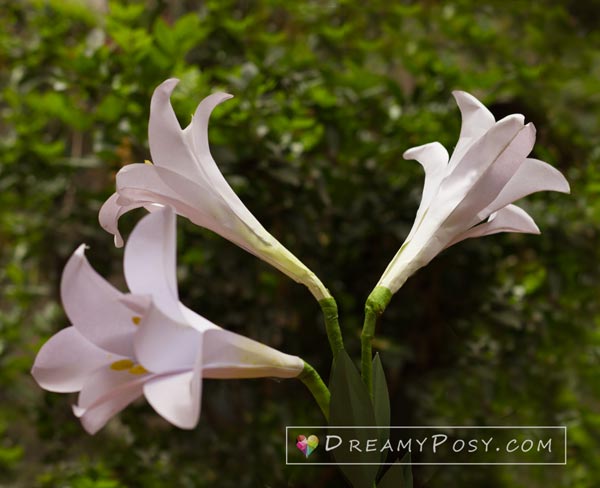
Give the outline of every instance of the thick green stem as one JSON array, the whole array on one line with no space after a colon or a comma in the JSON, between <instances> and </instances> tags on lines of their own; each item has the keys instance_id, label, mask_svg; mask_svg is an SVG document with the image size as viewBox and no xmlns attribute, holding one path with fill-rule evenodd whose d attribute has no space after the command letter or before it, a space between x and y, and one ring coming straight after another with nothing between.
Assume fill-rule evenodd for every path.
<instances>
[{"instance_id":1,"label":"thick green stem","mask_svg":"<svg viewBox=\"0 0 600 488\"><path fill-rule=\"evenodd\" d=\"M344 349L343 339L338 319L338 310L336 302L332 296L319 301L325 321L326 331L334 359L340 351Z\"/></svg>"},{"instance_id":2,"label":"thick green stem","mask_svg":"<svg viewBox=\"0 0 600 488\"><path fill-rule=\"evenodd\" d=\"M366 385L369 392L372 396L372 342L375 334L375 330L377 319L384 311L391 299L392 295L391 291L387 288L382 286L377 286L371 293L367 299L365 306L365 318L361 336L361 368L363 381Z\"/></svg>"},{"instance_id":3,"label":"thick green stem","mask_svg":"<svg viewBox=\"0 0 600 488\"><path fill-rule=\"evenodd\" d=\"M307 387L315 399L327 421L329 420L329 416L330 394L329 390L315 369L307 363L305 361L303 370L298 377Z\"/></svg>"}]
</instances>

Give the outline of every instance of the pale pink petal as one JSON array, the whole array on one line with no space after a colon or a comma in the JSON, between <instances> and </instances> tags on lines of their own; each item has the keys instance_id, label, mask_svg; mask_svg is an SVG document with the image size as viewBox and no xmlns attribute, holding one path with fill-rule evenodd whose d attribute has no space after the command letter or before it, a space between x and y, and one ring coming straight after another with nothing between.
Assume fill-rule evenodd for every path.
<instances>
[{"instance_id":1,"label":"pale pink petal","mask_svg":"<svg viewBox=\"0 0 600 488\"><path fill-rule=\"evenodd\" d=\"M197 348L190 368L186 371L179 373L157 376L153 378L144 385L144 393L147 400L159 415L178 427L185 429L193 429L199 421L202 390L203 349L202 345L203 335L199 332L194 339L197 343Z\"/></svg>"},{"instance_id":2,"label":"pale pink petal","mask_svg":"<svg viewBox=\"0 0 600 488\"><path fill-rule=\"evenodd\" d=\"M460 134L458 142L453 152L449 167L454 167L473 143L495 125L495 119L493 115L478 99L466 92L462 91L454 91L453 95L461 112L462 122Z\"/></svg>"},{"instance_id":3,"label":"pale pink petal","mask_svg":"<svg viewBox=\"0 0 600 488\"><path fill-rule=\"evenodd\" d=\"M83 408L76 406L72 407L75 415L80 418L81 424L88 433L92 435L98 432L109 420L142 395L143 391L143 382L139 380L125 384L121 386L111 394L104 397L99 401L87 408Z\"/></svg>"},{"instance_id":4,"label":"pale pink petal","mask_svg":"<svg viewBox=\"0 0 600 488\"><path fill-rule=\"evenodd\" d=\"M409 149L403 153L403 159L415 159L423 166L425 173L425 179L420 206L419 207L415 219L415 223L407 239L411 239L419 225L424 214L436 193L442 180L446 173L448 158L448 151L438 142L431 143Z\"/></svg>"},{"instance_id":5,"label":"pale pink petal","mask_svg":"<svg viewBox=\"0 0 600 488\"><path fill-rule=\"evenodd\" d=\"M187 371L182 373L157 376L144 384L144 394L147 400L159 415L172 424L183 429L193 429L197 424L200 416L201 386L202 376L192 371Z\"/></svg>"},{"instance_id":6,"label":"pale pink petal","mask_svg":"<svg viewBox=\"0 0 600 488\"><path fill-rule=\"evenodd\" d=\"M463 157L458 161L452 171L441 184L440 189L444 201L450 202L451 197L460 197L465 194L494 163L506 152L507 148L524 129L523 116L516 114L504 118L498 122L472 145ZM525 158L526 154L519 163Z\"/></svg>"},{"instance_id":7,"label":"pale pink petal","mask_svg":"<svg viewBox=\"0 0 600 488\"><path fill-rule=\"evenodd\" d=\"M60 331L51 337L42 347L36 357L31 373L38 384L43 388L49 391L64 393L78 391L82 389L87 379L98 369L112 362L122 358L122 356L116 356L97 347L82 336L75 328L71 326Z\"/></svg>"},{"instance_id":8,"label":"pale pink petal","mask_svg":"<svg viewBox=\"0 0 600 488\"><path fill-rule=\"evenodd\" d=\"M208 131L209 120L214 108L223 102L233 97L233 95L225 93L219 92L210 95L203 99L195 111L190 128L191 130L191 140L193 145L194 153L197 159L205 169L205 173L212 179L219 179L223 177L212 157L209 146Z\"/></svg>"},{"instance_id":9,"label":"pale pink petal","mask_svg":"<svg viewBox=\"0 0 600 488\"><path fill-rule=\"evenodd\" d=\"M123 247L124 242L118 228L118 221L121 216L127 212L134 209L145 206L149 203L138 201L125 204L120 203L121 197L115 192L102 206L99 213L99 223L106 231L114 235L115 247Z\"/></svg>"},{"instance_id":10,"label":"pale pink petal","mask_svg":"<svg viewBox=\"0 0 600 488\"><path fill-rule=\"evenodd\" d=\"M176 320L181 318L177 285L176 266L176 215L168 206L147 215L142 218L131 233L126 246L124 256L124 275L129 288L135 295L147 295L152 297L152 301L166 313Z\"/></svg>"},{"instance_id":11,"label":"pale pink petal","mask_svg":"<svg viewBox=\"0 0 600 488\"><path fill-rule=\"evenodd\" d=\"M132 335L136 328L134 321L135 314L122 302L123 294L111 285L93 270L85 256L85 246L81 245L73 254L67 263L64 269L61 282L61 299L67 315L74 326L83 336L97 346L115 354L126 356L131 356L133 352Z\"/></svg>"},{"instance_id":12,"label":"pale pink petal","mask_svg":"<svg viewBox=\"0 0 600 488\"><path fill-rule=\"evenodd\" d=\"M473 220L480 211L486 208L499 194L525 160L527 155L531 152L535 141L535 128L532 124L528 124L523 128L505 146L495 159L472 185L466 193L462 195L461 200L444 224L448 229L457 229L461 226L468 227L476 223L477 219Z\"/></svg>"},{"instance_id":13,"label":"pale pink petal","mask_svg":"<svg viewBox=\"0 0 600 488\"><path fill-rule=\"evenodd\" d=\"M238 218L252 230L264 236L266 232L262 226L234 192L224 177L211 155L208 137L208 127L210 115L216 106L226 100L231 99L232 95L225 93L215 93L205 98L198 106L188 130L184 135L188 139L205 180L209 182L215 192Z\"/></svg>"},{"instance_id":14,"label":"pale pink petal","mask_svg":"<svg viewBox=\"0 0 600 488\"><path fill-rule=\"evenodd\" d=\"M202 332L212 329L219 329L221 328L211 322L205 318L196 313L184 305L185 304L180 303L180 309L184 319L184 321L197 331Z\"/></svg>"},{"instance_id":15,"label":"pale pink petal","mask_svg":"<svg viewBox=\"0 0 600 488\"><path fill-rule=\"evenodd\" d=\"M504 232L528 233L533 234L540 234L540 230L531 217L522 209L514 205L508 205L491 215L487 222L475 226L455 238L447 247L466 239L471 238L484 236Z\"/></svg>"},{"instance_id":16,"label":"pale pink petal","mask_svg":"<svg viewBox=\"0 0 600 488\"><path fill-rule=\"evenodd\" d=\"M189 370L193 368L201 343L202 337L201 333L187 324L174 321L156 306L151 305L147 313L144 317L134 338L134 346L137 359L145 368L155 373L166 373L181 370Z\"/></svg>"},{"instance_id":17,"label":"pale pink petal","mask_svg":"<svg viewBox=\"0 0 600 488\"><path fill-rule=\"evenodd\" d=\"M422 165L425 171L426 175L430 173L437 173L445 169L449 158L448 153L444 146L438 142L435 142L411 148L407 150L403 153L403 158L407 160L416 160Z\"/></svg>"},{"instance_id":18,"label":"pale pink petal","mask_svg":"<svg viewBox=\"0 0 600 488\"><path fill-rule=\"evenodd\" d=\"M180 80L174 79L168 79L156 88L151 99L149 126L148 130L150 150L153 163L157 166L167 168L182 175L195 180L200 173L190 147L186 144L181 127L173 110L170 100L171 93Z\"/></svg>"},{"instance_id":19,"label":"pale pink petal","mask_svg":"<svg viewBox=\"0 0 600 488\"><path fill-rule=\"evenodd\" d=\"M300 358L283 353L266 345L235 333L220 328L206 331L204 335L203 360L203 376L207 378L218 378L222 379L237 378L249 378L268 377L291 378L298 376L304 368L304 363Z\"/></svg>"},{"instance_id":20,"label":"pale pink petal","mask_svg":"<svg viewBox=\"0 0 600 488\"><path fill-rule=\"evenodd\" d=\"M182 130L170 103L170 95L179 81L173 78L164 82L155 90L151 103L151 112L149 126L149 141L152 158L156 166L168 169L191 180L196 184L204 187L211 197L209 204L226 207L248 225L262 227L232 190L215 163L210 152L208 138L208 125L210 116L215 107L233 96L225 93L216 93L208 96L199 105L187 130ZM203 224L188 217L195 223L221 233L210 225ZM207 209L211 206L204 204L195 206L196 209Z\"/></svg>"},{"instance_id":21,"label":"pale pink petal","mask_svg":"<svg viewBox=\"0 0 600 488\"><path fill-rule=\"evenodd\" d=\"M483 219L492 213L530 194L541 191L555 191L565 193L570 193L570 188L569 183L559 170L544 162L533 158L527 158L519 167L517 171L501 191L494 201L479 214L479 220Z\"/></svg>"},{"instance_id":22,"label":"pale pink petal","mask_svg":"<svg viewBox=\"0 0 600 488\"><path fill-rule=\"evenodd\" d=\"M492 113L474 96L464 91L457 90L452 92L461 113L462 122L460 134L461 138L465 137L472 138L481 136L495 124L495 119Z\"/></svg>"},{"instance_id":23,"label":"pale pink petal","mask_svg":"<svg viewBox=\"0 0 600 488\"><path fill-rule=\"evenodd\" d=\"M227 238L233 233L227 227L232 225L230 211L220 198L215 198L213 188L201 181L193 181L170 170L153 165L137 164L125 166L117 175L117 192L130 201L151 201L164 205L170 206L180 215L187 218L197 225L207 228Z\"/></svg>"},{"instance_id":24,"label":"pale pink petal","mask_svg":"<svg viewBox=\"0 0 600 488\"><path fill-rule=\"evenodd\" d=\"M136 317L142 317L146 312L151 303L152 300L150 296L142 295L124 294L120 300L124 305L133 311L136 315Z\"/></svg>"},{"instance_id":25,"label":"pale pink petal","mask_svg":"<svg viewBox=\"0 0 600 488\"><path fill-rule=\"evenodd\" d=\"M132 374L127 368L123 369L114 369L111 364L97 370L88 379L79 394L78 399L78 403L75 409L77 415L96 406L101 403L119 396L125 391L127 391L135 385L140 385L152 376L150 373L140 374ZM134 361L130 359L130 365L135 366Z\"/></svg>"}]
</instances>

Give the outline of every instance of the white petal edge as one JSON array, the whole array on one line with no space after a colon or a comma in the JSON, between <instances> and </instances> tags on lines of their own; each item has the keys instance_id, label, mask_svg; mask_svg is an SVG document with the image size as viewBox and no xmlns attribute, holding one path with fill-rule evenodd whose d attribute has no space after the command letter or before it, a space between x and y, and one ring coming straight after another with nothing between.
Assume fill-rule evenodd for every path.
<instances>
[{"instance_id":1,"label":"white petal edge","mask_svg":"<svg viewBox=\"0 0 600 488\"><path fill-rule=\"evenodd\" d=\"M529 123L518 132L502 150L484 172L479 174L477 180L472 182L466 193L462 195L461 200L444 222L443 227L448 231L453 233L467 229L481 220L477 217L482 210L495 200L502 190L519 169L534 146L536 133L533 124Z\"/></svg>"},{"instance_id":2,"label":"white petal edge","mask_svg":"<svg viewBox=\"0 0 600 488\"><path fill-rule=\"evenodd\" d=\"M132 320L135 315L121 300L124 295L111 285L92 268L85 256L85 245L81 245L73 254L64 268L61 281L61 299L66 313L74 327L87 339L100 348L118 355L131 356L133 352L132 345L132 335L136 328Z\"/></svg>"},{"instance_id":3,"label":"white petal edge","mask_svg":"<svg viewBox=\"0 0 600 488\"><path fill-rule=\"evenodd\" d=\"M200 352L202 341L202 333L187 324L175 321L168 316L160 309L152 304L141 322L134 338L135 357L145 368L154 373L169 373L182 370L188 370L192 369Z\"/></svg>"},{"instance_id":4,"label":"white petal edge","mask_svg":"<svg viewBox=\"0 0 600 488\"><path fill-rule=\"evenodd\" d=\"M425 172L425 178L421 200L415 219L415 222L406 240L410 240L416 231L420 223L422 218L438 190L440 184L446 174L447 167L449 156L445 147L438 142L435 142L411 148L407 150L403 153L403 158L408 160L412 159L418 161L422 166Z\"/></svg>"},{"instance_id":5,"label":"white petal edge","mask_svg":"<svg viewBox=\"0 0 600 488\"><path fill-rule=\"evenodd\" d=\"M449 163L450 167L454 167L458 161L462 158L471 145L495 125L495 119L492 113L474 96L464 91L454 91L452 93L461 113L462 123L459 138Z\"/></svg>"},{"instance_id":6,"label":"white petal edge","mask_svg":"<svg viewBox=\"0 0 600 488\"><path fill-rule=\"evenodd\" d=\"M193 429L197 424L200 416L201 386L202 379L201 374L191 371L181 373L157 376L144 384L144 395L149 403L157 413L170 423L182 429Z\"/></svg>"},{"instance_id":7,"label":"white petal edge","mask_svg":"<svg viewBox=\"0 0 600 488\"><path fill-rule=\"evenodd\" d=\"M143 391L143 383L139 381L127 385L120 389L117 394L108 397L86 409L81 408L77 406L73 406L73 412L80 420L83 427L89 434L94 435L113 417L142 395Z\"/></svg>"},{"instance_id":8,"label":"white petal edge","mask_svg":"<svg viewBox=\"0 0 600 488\"><path fill-rule=\"evenodd\" d=\"M478 225L472 228L458 236L449 244L445 247L448 247L466 239L490 235L505 232L510 232L536 234L540 234L541 232L531 216L521 208L515 205L509 205L493 213L486 222Z\"/></svg>"},{"instance_id":9,"label":"white petal edge","mask_svg":"<svg viewBox=\"0 0 600 488\"><path fill-rule=\"evenodd\" d=\"M203 376L207 378L229 379L234 378L253 378L266 377L293 378L298 376L304 368L304 362L298 357L286 354L259 342L238 334L222 329L213 329L204 332L203 371Z\"/></svg>"},{"instance_id":10,"label":"white petal edge","mask_svg":"<svg viewBox=\"0 0 600 488\"><path fill-rule=\"evenodd\" d=\"M148 132L150 151L153 162L156 166L167 168L191 179L197 179L200 173L191 150L186 143L181 126L172 107L170 99L172 92L179 82L178 79L173 78L165 81L156 88L153 93L150 106L150 114Z\"/></svg>"},{"instance_id":11,"label":"white petal edge","mask_svg":"<svg viewBox=\"0 0 600 488\"><path fill-rule=\"evenodd\" d=\"M143 217L132 231L125 248L124 257L124 272L127 285L133 294L151 296L154 304L175 320L180 319L179 302L176 271L176 215L170 207L164 207Z\"/></svg>"},{"instance_id":12,"label":"white petal edge","mask_svg":"<svg viewBox=\"0 0 600 488\"><path fill-rule=\"evenodd\" d=\"M31 373L39 386L48 391L63 393L76 392L81 390L88 379L94 372L100 368L107 366L110 362L122 359L122 357L113 355L97 347L82 336L72 325L60 331L51 337L42 347L36 357Z\"/></svg>"},{"instance_id":13,"label":"white petal edge","mask_svg":"<svg viewBox=\"0 0 600 488\"><path fill-rule=\"evenodd\" d=\"M138 201L125 204L121 203L123 198L117 193L112 194L102 206L98 217L101 227L114 236L114 242L116 247L121 247L124 245L124 241L118 227L118 221L122 215L132 210L149 204L151 202L142 202Z\"/></svg>"},{"instance_id":14,"label":"white petal edge","mask_svg":"<svg viewBox=\"0 0 600 488\"><path fill-rule=\"evenodd\" d=\"M564 193L570 193L570 187L568 182L562 173L557 169L545 162L531 158L527 158L492 203L479 214L480 219L482 219L511 203L516 201L530 194L542 191L554 191Z\"/></svg>"}]
</instances>

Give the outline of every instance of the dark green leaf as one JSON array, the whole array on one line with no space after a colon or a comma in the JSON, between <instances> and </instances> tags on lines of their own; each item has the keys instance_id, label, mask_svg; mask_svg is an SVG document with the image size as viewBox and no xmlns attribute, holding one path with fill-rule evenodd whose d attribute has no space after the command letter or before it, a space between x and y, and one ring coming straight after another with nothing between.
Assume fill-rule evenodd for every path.
<instances>
[{"instance_id":1,"label":"dark green leaf","mask_svg":"<svg viewBox=\"0 0 600 488\"><path fill-rule=\"evenodd\" d=\"M373 361L373 405L376 424L381 428L378 431L378 435L382 445L389 435L390 413L390 402L386 379L379 353L377 353ZM387 451L382 451L380 458L383 463L387 455Z\"/></svg>"},{"instance_id":2,"label":"dark green leaf","mask_svg":"<svg viewBox=\"0 0 600 488\"><path fill-rule=\"evenodd\" d=\"M345 443L333 452L336 462L341 463L378 463L380 454L378 451L366 452L366 444L368 439L377 439L377 430L361 428L336 430L334 426L370 426L376 423L371 399L356 367L346 352L342 351L338 355L333 365L330 386L331 395L330 414L330 434L340 436ZM372 465L351 465L339 466L354 488L371 488L378 469L378 464ZM351 453L348 443L350 439L359 441L360 451L354 449Z\"/></svg>"},{"instance_id":3,"label":"dark green leaf","mask_svg":"<svg viewBox=\"0 0 600 488\"><path fill-rule=\"evenodd\" d=\"M376 487L380 488L413 488L413 478L412 473L411 458L410 452L407 452L397 463L392 465L384 475ZM407 464L399 464L401 463L409 463Z\"/></svg>"}]
</instances>

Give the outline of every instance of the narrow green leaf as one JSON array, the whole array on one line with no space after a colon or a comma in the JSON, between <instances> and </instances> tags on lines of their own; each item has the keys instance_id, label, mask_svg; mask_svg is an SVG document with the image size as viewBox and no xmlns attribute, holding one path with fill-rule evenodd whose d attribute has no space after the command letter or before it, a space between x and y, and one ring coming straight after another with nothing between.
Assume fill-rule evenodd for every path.
<instances>
[{"instance_id":1,"label":"narrow green leaf","mask_svg":"<svg viewBox=\"0 0 600 488\"><path fill-rule=\"evenodd\" d=\"M411 455L408 451L397 463L392 465L384 475L378 484L376 488L413 488L413 481L411 461Z\"/></svg>"},{"instance_id":2,"label":"narrow green leaf","mask_svg":"<svg viewBox=\"0 0 600 488\"><path fill-rule=\"evenodd\" d=\"M373 360L373 405L376 424L380 427L386 427L378 429L378 436L380 440L380 445L383 445L389 436L390 412L390 402L386 379L379 353L378 352ZM388 452L384 450L381 454L380 459L384 463Z\"/></svg>"},{"instance_id":3,"label":"narrow green leaf","mask_svg":"<svg viewBox=\"0 0 600 488\"><path fill-rule=\"evenodd\" d=\"M373 399L375 420L376 420L378 426L389 426L390 420L390 402L386 379L379 353L377 353L374 358L373 363Z\"/></svg>"},{"instance_id":4,"label":"narrow green leaf","mask_svg":"<svg viewBox=\"0 0 600 488\"><path fill-rule=\"evenodd\" d=\"M335 426L372 426L376 425L372 402L369 394L358 370L346 352L342 350L335 359L332 370L330 385L331 396L330 411L330 435L337 435L345 442L332 452L337 463L378 463L380 456L378 449L366 453L368 440L377 440L377 430L360 428L335 430ZM370 465L343 465L339 467L354 488L372 488L378 469L378 464ZM349 440L358 441L358 448L350 449Z\"/></svg>"}]
</instances>

